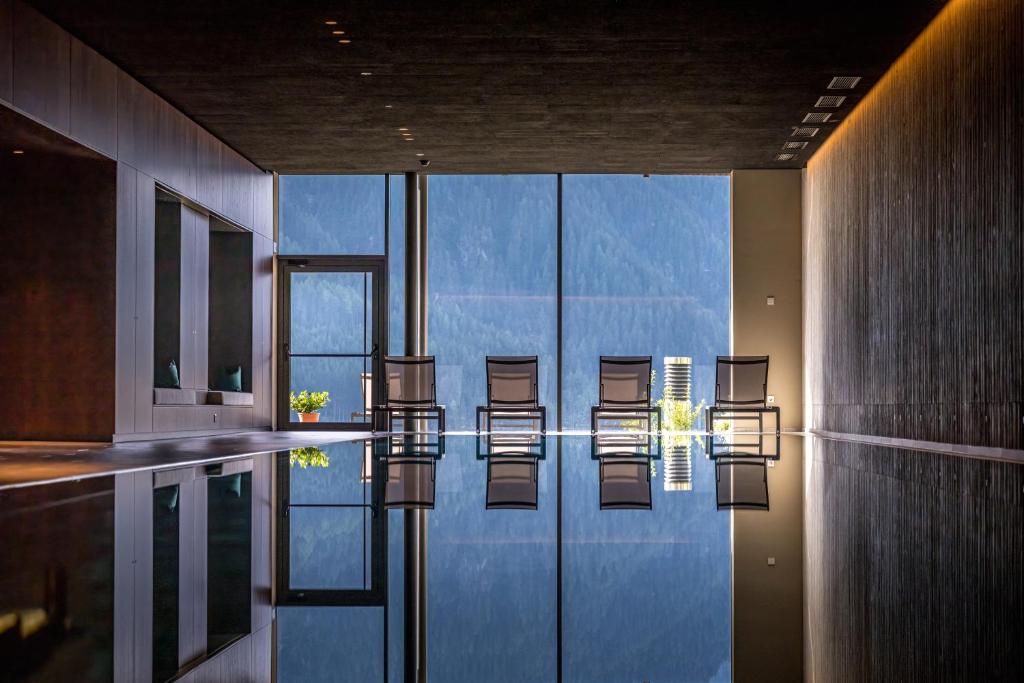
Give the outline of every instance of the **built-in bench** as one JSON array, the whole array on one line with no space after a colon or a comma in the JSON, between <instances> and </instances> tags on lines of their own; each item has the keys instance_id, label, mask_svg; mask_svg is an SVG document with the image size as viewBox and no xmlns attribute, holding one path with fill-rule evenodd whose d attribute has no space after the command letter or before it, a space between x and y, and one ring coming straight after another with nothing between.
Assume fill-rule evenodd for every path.
<instances>
[{"instance_id":1,"label":"built-in bench","mask_svg":"<svg viewBox=\"0 0 1024 683\"><path fill-rule=\"evenodd\" d=\"M202 403L201 398L195 389L169 388L158 387L154 389L154 396L153 400L154 406L167 405L177 406L186 405L197 405Z\"/></svg>"},{"instance_id":2,"label":"built-in bench","mask_svg":"<svg viewBox=\"0 0 1024 683\"><path fill-rule=\"evenodd\" d=\"M254 397L253 393L248 392L216 391L211 390L206 392L205 401L207 405L241 406L254 406Z\"/></svg>"}]
</instances>

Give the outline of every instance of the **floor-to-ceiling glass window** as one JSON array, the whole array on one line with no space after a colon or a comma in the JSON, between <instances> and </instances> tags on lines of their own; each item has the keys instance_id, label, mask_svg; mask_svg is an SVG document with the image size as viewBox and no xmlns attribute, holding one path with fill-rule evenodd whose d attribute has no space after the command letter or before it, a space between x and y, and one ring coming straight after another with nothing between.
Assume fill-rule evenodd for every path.
<instances>
[{"instance_id":1,"label":"floor-to-ceiling glass window","mask_svg":"<svg viewBox=\"0 0 1024 683\"><path fill-rule=\"evenodd\" d=\"M598 400L599 355L652 355L655 372L654 398L661 397L664 357L693 358L693 402L713 400L714 356L729 353L729 178L721 176L638 176L575 175L563 177L564 356L563 399L566 426L589 426L589 407ZM597 503L598 466L590 460L585 440L563 440L563 672L565 681L730 680L731 564L730 515L716 511L713 467L694 444L690 487L666 486L664 461L653 463L653 511L599 511Z\"/></svg>"},{"instance_id":2,"label":"floor-to-ceiling glass window","mask_svg":"<svg viewBox=\"0 0 1024 683\"><path fill-rule=\"evenodd\" d=\"M429 180L428 239L428 351L437 357L437 400L447 406L448 429L475 429L475 407L486 403L485 356L539 356L539 400L549 408L549 424L554 424L556 388L557 176L431 176ZM548 681L556 678L556 564L553 550L556 512L554 462L541 462L537 470L539 506L537 510L485 510L487 463L476 459L472 439L449 439L449 452L438 466L437 504L428 521L428 668L430 681L470 680L499 682Z\"/></svg>"},{"instance_id":3,"label":"floor-to-ceiling glass window","mask_svg":"<svg viewBox=\"0 0 1024 683\"><path fill-rule=\"evenodd\" d=\"M554 425L556 343L557 199L557 177L553 175L491 175L487 176L431 176L429 180L428 241L428 351L437 358L437 400L447 406L447 429L475 429L475 407L486 402L486 355L535 355L539 357L539 397L549 408L549 422Z\"/></svg>"},{"instance_id":4,"label":"floor-to-ceiling glass window","mask_svg":"<svg viewBox=\"0 0 1024 683\"><path fill-rule=\"evenodd\" d=\"M394 633L401 634L401 619L388 621L384 590L374 591L372 572L381 550L373 541L373 528L384 516L372 503L373 463L360 443L301 449L285 456L278 479L278 501L287 500L286 521L277 531L287 535L286 551L279 560L287 564L287 583L295 601L277 608L278 680L287 681L383 680L388 660L392 680L401 680L401 640L395 637L388 641L385 625ZM404 177L379 175L291 175L279 177L279 253L282 258L309 256L308 265L292 272L289 302L290 352L343 352L372 350L366 317L373 305L373 288L363 272L330 272L330 266L363 256L388 257L388 334L378 352L402 353L404 298ZM331 400L322 411L325 420L346 421L365 411L371 398L366 393L368 358L298 357L291 359L291 390L329 391ZM395 534L385 541L393 548L389 562L382 568L389 592L401 598L401 516L388 519Z\"/></svg>"}]
</instances>

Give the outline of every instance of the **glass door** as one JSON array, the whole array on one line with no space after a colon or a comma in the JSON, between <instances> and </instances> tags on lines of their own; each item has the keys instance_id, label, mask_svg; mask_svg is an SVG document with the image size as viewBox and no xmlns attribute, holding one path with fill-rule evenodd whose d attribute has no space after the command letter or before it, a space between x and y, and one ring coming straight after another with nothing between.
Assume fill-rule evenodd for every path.
<instances>
[{"instance_id":1,"label":"glass door","mask_svg":"<svg viewBox=\"0 0 1024 683\"><path fill-rule=\"evenodd\" d=\"M383 353L382 344L386 338L386 290L385 259L381 257L289 257L280 261L280 324L278 423L280 429L369 430L374 399L378 392ZM312 398L300 413L289 398L303 396L302 391ZM320 408L317 399L324 393L327 401Z\"/></svg>"}]
</instances>

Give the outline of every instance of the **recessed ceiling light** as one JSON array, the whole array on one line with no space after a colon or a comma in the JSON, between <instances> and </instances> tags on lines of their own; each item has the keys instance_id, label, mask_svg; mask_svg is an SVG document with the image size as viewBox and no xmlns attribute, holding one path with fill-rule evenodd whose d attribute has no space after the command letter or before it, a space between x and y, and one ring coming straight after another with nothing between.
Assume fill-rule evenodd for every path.
<instances>
[{"instance_id":1,"label":"recessed ceiling light","mask_svg":"<svg viewBox=\"0 0 1024 683\"><path fill-rule=\"evenodd\" d=\"M352 41L349 39L340 39L338 42L341 44L350 44Z\"/></svg>"},{"instance_id":2,"label":"recessed ceiling light","mask_svg":"<svg viewBox=\"0 0 1024 683\"><path fill-rule=\"evenodd\" d=\"M325 25L329 25L334 26L332 25L337 25L338 22L335 20L327 20L323 23L327 24Z\"/></svg>"},{"instance_id":3,"label":"recessed ceiling light","mask_svg":"<svg viewBox=\"0 0 1024 683\"><path fill-rule=\"evenodd\" d=\"M414 138L410 137L404 137L406 138L402 138L406 141L414 141Z\"/></svg>"},{"instance_id":4,"label":"recessed ceiling light","mask_svg":"<svg viewBox=\"0 0 1024 683\"><path fill-rule=\"evenodd\" d=\"M810 112L805 115L803 119L803 123L824 123L829 121L832 113L826 112Z\"/></svg>"},{"instance_id":5,"label":"recessed ceiling light","mask_svg":"<svg viewBox=\"0 0 1024 683\"><path fill-rule=\"evenodd\" d=\"M815 105L818 108L839 108L844 102L847 96L835 95L828 95L819 97Z\"/></svg>"},{"instance_id":6,"label":"recessed ceiling light","mask_svg":"<svg viewBox=\"0 0 1024 683\"><path fill-rule=\"evenodd\" d=\"M406 127L399 127L398 130L401 131L407 131L410 130Z\"/></svg>"},{"instance_id":7,"label":"recessed ceiling light","mask_svg":"<svg viewBox=\"0 0 1024 683\"><path fill-rule=\"evenodd\" d=\"M858 76L838 76L833 77L827 88L833 90L854 89L862 78Z\"/></svg>"},{"instance_id":8,"label":"recessed ceiling light","mask_svg":"<svg viewBox=\"0 0 1024 683\"><path fill-rule=\"evenodd\" d=\"M812 127L793 127L792 136L797 137L811 137L815 136L818 132L820 128Z\"/></svg>"},{"instance_id":9,"label":"recessed ceiling light","mask_svg":"<svg viewBox=\"0 0 1024 683\"><path fill-rule=\"evenodd\" d=\"M392 109L393 107L392 105L388 104L383 106L385 107L383 108L388 109Z\"/></svg>"},{"instance_id":10,"label":"recessed ceiling light","mask_svg":"<svg viewBox=\"0 0 1024 683\"><path fill-rule=\"evenodd\" d=\"M781 153L776 155L775 159L778 161L790 161L794 159L796 155L791 153Z\"/></svg>"},{"instance_id":11,"label":"recessed ceiling light","mask_svg":"<svg viewBox=\"0 0 1024 683\"><path fill-rule=\"evenodd\" d=\"M424 155L424 153L416 153L416 156L421 157L425 156Z\"/></svg>"},{"instance_id":12,"label":"recessed ceiling light","mask_svg":"<svg viewBox=\"0 0 1024 683\"><path fill-rule=\"evenodd\" d=\"M345 31L341 30L334 30L333 32L332 30L332 35L338 35L338 36L346 34L345 33Z\"/></svg>"},{"instance_id":13,"label":"recessed ceiling light","mask_svg":"<svg viewBox=\"0 0 1024 683\"><path fill-rule=\"evenodd\" d=\"M361 72L360 75L365 77L367 76L371 76L372 74L372 72L365 71L367 72Z\"/></svg>"},{"instance_id":14,"label":"recessed ceiling light","mask_svg":"<svg viewBox=\"0 0 1024 683\"><path fill-rule=\"evenodd\" d=\"M803 149L807 147L808 143L807 141L788 141L783 144L783 149L790 150L799 149Z\"/></svg>"},{"instance_id":15,"label":"recessed ceiling light","mask_svg":"<svg viewBox=\"0 0 1024 683\"><path fill-rule=\"evenodd\" d=\"M20 155L24 154L24 150L19 149L16 149L12 150L12 153L16 155Z\"/></svg>"}]
</instances>

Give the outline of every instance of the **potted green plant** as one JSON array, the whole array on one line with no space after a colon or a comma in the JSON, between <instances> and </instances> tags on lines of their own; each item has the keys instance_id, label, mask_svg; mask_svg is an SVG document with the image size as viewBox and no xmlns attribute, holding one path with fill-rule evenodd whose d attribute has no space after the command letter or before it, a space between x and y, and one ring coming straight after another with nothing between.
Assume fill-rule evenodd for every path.
<instances>
[{"instance_id":1,"label":"potted green plant","mask_svg":"<svg viewBox=\"0 0 1024 683\"><path fill-rule=\"evenodd\" d=\"M290 409L298 414L300 422L319 422L320 415L319 412L329 401L329 392L311 392L303 389L299 394L290 391Z\"/></svg>"},{"instance_id":2,"label":"potted green plant","mask_svg":"<svg viewBox=\"0 0 1024 683\"><path fill-rule=\"evenodd\" d=\"M303 470L309 467L320 468L325 468L329 467L329 458L324 451L316 447L304 447L290 450L289 457L290 466L299 465Z\"/></svg>"}]
</instances>

